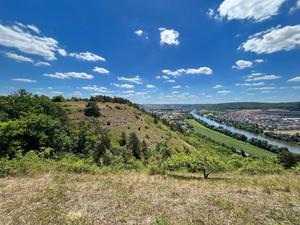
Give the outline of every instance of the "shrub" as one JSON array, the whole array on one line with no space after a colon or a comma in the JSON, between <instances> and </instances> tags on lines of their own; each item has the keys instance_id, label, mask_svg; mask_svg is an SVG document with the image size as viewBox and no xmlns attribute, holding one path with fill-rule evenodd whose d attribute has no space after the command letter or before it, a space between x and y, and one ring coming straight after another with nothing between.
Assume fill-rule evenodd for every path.
<instances>
[{"instance_id":1,"label":"shrub","mask_svg":"<svg viewBox=\"0 0 300 225\"><path fill-rule=\"evenodd\" d=\"M241 174L257 175L260 174L273 174L280 173L284 171L282 167L279 165L269 161L260 160L256 159L257 160L250 159L243 161L243 165L239 170Z\"/></svg>"},{"instance_id":2,"label":"shrub","mask_svg":"<svg viewBox=\"0 0 300 225\"><path fill-rule=\"evenodd\" d=\"M300 160L300 155L286 151L279 153L277 158L279 163L287 169L295 166Z\"/></svg>"},{"instance_id":3,"label":"shrub","mask_svg":"<svg viewBox=\"0 0 300 225\"><path fill-rule=\"evenodd\" d=\"M126 133L123 131L121 134L119 141L120 146L125 146L127 144L127 140Z\"/></svg>"},{"instance_id":4,"label":"shrub","mask_svg":"<svg viewBox=\"0 0 300 225\"><path fill-rule=\"evenodd\" d=\"M64 101L64 97L61 95L57 96L54 96L52 99L53 102L63 102Z\"/></svg>"},{"instance_id":5,"label":"shrub","mask_svg":"<svg viewBox=\"0 0 300 225\"><path fill-rule=\"evenodd\" d=\"M140 142L136 134L137 133L132 132L129 136L128 143L127 142L127 147L132 150L133 154L133 155L136 159L140 159L142 158L142 154L140 146Z\"/></svg>"},{"instance_id":6,"label":"shrub","mask_svg":"<svg viewBox=\"0 0 300 225\"><path fill-rule=\"evenodd\" d=\"M48 172L54 169L55 168L55 164L53 160L43 159L45 158L40 157L33 151L29 151L26 155L15 158L10 160L6 158L1 158L0 161L0 176L6 176L11 175L15 176L24 175L31 175L43 173Z\"/></svg>"},{"instance_id":7,"label":"shrub","mask_svg":"<svg viewBox=\"0 0 300 225\"><path fill-rule=\"evenodd\" d=\"M56 168L60 171L68 172L81 173L95 173L99 170L97 166L89 163L83 160L72 154L66 154L62 159L57 162L58 164L58 168Z\"/></svg>"},{"instance_id":8,"label":"shrub","mask_svg":"<svg viewBox=\"0 0 300 225\"><path fill-rule=\"evenodd\" d=\"M300 175L300 163L298 163L292 170L295 174Z\"/></svg>"},{"instance_id":9,"label":"shrub","mask_svg":"<svg viewBox=\"0 0 300 225\"><path fill-rule=\"evenodd\" d=\"M84 111L85 116L90 117L99 117L100 115L100 111L99 107L98 107L96 102L92 101L90 101L86 106L86 107Z\"/></svg>"},{"instance_id":10,"label":"shrub","mask_svg":"<svg viewBox=\"0 0 300 225\"><path fill-rule=\"evenodd\" d=\"M151 175L164 175L166 172L165 168L160 165L156 163L157 164L153 164L149 165L148 170L148 174Z\"/></svg>"}]
</instances>

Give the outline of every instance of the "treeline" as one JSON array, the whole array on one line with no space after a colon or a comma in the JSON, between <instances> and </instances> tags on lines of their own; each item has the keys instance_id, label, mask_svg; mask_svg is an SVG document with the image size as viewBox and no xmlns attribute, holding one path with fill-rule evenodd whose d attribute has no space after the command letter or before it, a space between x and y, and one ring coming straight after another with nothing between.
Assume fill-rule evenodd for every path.
<instances>
[{"instance_id":1,"label":"treeline","mask_svg":"<svg viewBox=\"0 0 300 225\"><path fill-rule=\"evenodd\" d=\"M92 96L89 98L85 98L73 97L69 99L66 99L61 95L57 96L53 96L52 101L57 102L61 102L70 100L73 101L89 101L105 103L113 103L126 104L133 107L138 108L139 108L139 105L132 102L130 100L119 97L114 96L114 97L102 95L98 95Z\"/></svg>"},{"instance_id":2,"label":"treeline","mask_svg":"<svg viewBox=\"0 0 300 225\"><path fill-rule=\"evenodd\" d=\"M119 97L113 97L101 95L97 95L95 96L91 96L89 100L90 101L100 102L104 103L109 102L113 103L126 104L133 107L138 108L140 107L136 104L127 99L126 99Z\"/></svg>"},{"instance_id":3,"label":"treeline","mask_svg":"<svg viewBox=\"0 0 300 225\"><path fill-rule=\"evenodd\" d=\"M300 134L298 133L297 133L293 135L285 134L282 133L268 132L263 133L267 136L278 139L289 142L293 142L299 144L300 144Z\"/></svg>"},{"instance_id":4,"label":"treeline","mask_svg":"<svg viewBox=\"0 0 300 225\"><path fill-rule=\"evenodd\" d=\"M274 109L278 109L294 111L300 111L300 102L277 103L270 103L250 102L237 102L233 103L227 103L213 104L197 105L197 109L205 109L211 111L216 111L237 110L244 110L259 109L263 110Z\"/></svg>"},{"instance_id":5,"label":"treeline","mask_svg":"<svg viewBox=\"0 0 300 225\"><path fill-rule=\"evenodd\" d=\"M222 124L227 124L225 125L231 126L236 128L241 129L258 134L264 132L264 129L258 126L260 125L256 124L253 124L245 122L231 120L227 120L219 118L217 118L213 116L209 116L207 117L213 120Z\"/></svg>"},{"instance_id":6,"label":"treeline","mask_svg":"<svg viewBox=\"0 0 300 225\"><path fill-rule=\"evenodd\" d=\"M235 133L223 128L222 126L218 127L211 125L208 124L201 120L197 120L197 121L206 127L213 130L224 134L233 138L241 141L250 143L251 144L266 150L277 154L283 152L288 151L288 149L269 144L267 141L261 140L257 138L252 138L248 139L245 135L237 133Z\"/></svg>"}]
</instances>

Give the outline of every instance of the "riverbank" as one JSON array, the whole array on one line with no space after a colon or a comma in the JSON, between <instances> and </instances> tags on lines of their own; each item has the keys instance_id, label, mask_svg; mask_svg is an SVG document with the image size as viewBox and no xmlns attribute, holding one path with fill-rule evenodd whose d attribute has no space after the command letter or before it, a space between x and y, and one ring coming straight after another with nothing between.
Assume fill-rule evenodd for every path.
<instances>
[{"instance_id":1,"label":"riverbank","mask_svg":"<svg viewBox=\"0 0 300 225\"><path fill-rule=\"evenodd\" d=\"M230 126L223 124L221 124L217 122L206 117L197 114L194 109L191 113L191 114L196 120L200 120L210 125L217 127L221 127L231 132L243 135L249 139L253 138L256 139L263 141L267 141L269 143L268 144L276 146L280 148L287 148L290 152L299 153L300 153L300 147L296 144L291 143L275 139L262 134L258 134L247 131Z\"/></svg>"},{"instance_id":2,"label":"riverbank","mask_svg":"<svg viewBox=\"0 0 300 225\"><path fill-rule=\"evenodd\" d=\"M229 147L238 148L247 152L254 156L262 158L270 158L275 157L275 154L247 143L237 140L233 138L207 128L195 120L191 119L187 120L187 122L193 127L196 134L199 134L210 138L215 141L219 143L223 143Z\"/></svg>"}]
</instances>

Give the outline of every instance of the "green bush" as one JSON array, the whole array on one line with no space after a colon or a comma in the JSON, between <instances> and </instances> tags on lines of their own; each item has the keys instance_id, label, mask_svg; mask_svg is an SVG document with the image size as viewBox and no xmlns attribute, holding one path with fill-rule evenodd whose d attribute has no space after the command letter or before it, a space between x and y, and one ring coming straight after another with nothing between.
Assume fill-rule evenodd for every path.
<instances>
[{"instance_id":1,"label":"green bush","mask_svg":"<svg viewBox=\"0 0 300 225\"><path fill-rule=\"evenodd\" d=\"M258 160L248 159L248 160L243 162L243 165L239 170L241 174L257 175L260 174L275 174L284 172L284 171L283 167L275 163L265 160Z\"/></svg>"},{"instance_id":2,"label":"green bush","mask_svg":"<svg viewBox=\"0 0 300 225\"><path fill-rule=\"evenodd\" d=\"M98 107L96 102L92 101L90 101L86 106L86 107L84 111L85 116L90 117L99 117L100 115L100 111L99 107Z\"/></svg>"},{"instance_id":3,"label":"green bush","mask_svg":"<svg viewBox=\"0 0 300 225\"><path fill-rule=\"evenodd\" d=\"M30 175L39 174L51 171L51 170L55 169L55 162L52 160L47 159L40 157L33 151L29 151L26 155L17 157L13 159L10 160L6 158L1 158L0 161L0 176L6 176L13 175L11 176Z\"/></svg>"},{"instance_id":4,"label":"green bush","mask_svg":"<svg viewBox=\"0 0 300 225\"><path fill-rule=\"evenodd\" d=\"M292 170L295 174L300 175L300 163L298 163Z\"/></svg>"},{"instance_id":5,"label":"green bush","mask_svg":"<svg viewBox=\"0 0 300 225\"><path fill-rule=\"evenodd\" d=\"M165 168L160 165L156 163L157 164L152 164L148 166L148 174L151 175L164 175L166 172Z\"/></svg>"},{"instance_id":6,"label":"green bush","mask_svg":"<svg viewBox=\"0 0 300 225\"><path fill-rule=\"evenodd\" d=\"M77 157L77 156L70 154L66 154L62 159L57 162L57 169L60 171L66 172L83 173L96 173L99 169L96 165L89 163L86 161Z\"/></svg>"}]
</instances>

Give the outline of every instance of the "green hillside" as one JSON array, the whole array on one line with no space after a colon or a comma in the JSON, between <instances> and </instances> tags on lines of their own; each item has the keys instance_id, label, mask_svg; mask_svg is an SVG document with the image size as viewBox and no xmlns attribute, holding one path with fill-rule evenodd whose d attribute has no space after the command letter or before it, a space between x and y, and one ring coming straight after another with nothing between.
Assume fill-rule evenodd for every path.
<instances>
[{"instance_id":1,"label":"green hillside","mask_svg":"<svg viewBox=\"0 0 300 225\"><path fill-rule=\"evenodd\" d=\"M193 119L188 119L188 123L194 127L195 132L208 137L218 142L219 143L223 143L227 145L228 146L241 149L249 153L254 156L259 157L264 157L268 158L276 156L275 155L275 154L247 143L240 141L213 130L207 128Z\"/></svg>"}]
</instances>

